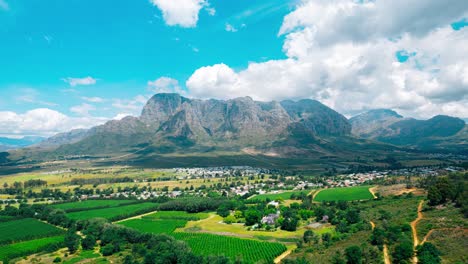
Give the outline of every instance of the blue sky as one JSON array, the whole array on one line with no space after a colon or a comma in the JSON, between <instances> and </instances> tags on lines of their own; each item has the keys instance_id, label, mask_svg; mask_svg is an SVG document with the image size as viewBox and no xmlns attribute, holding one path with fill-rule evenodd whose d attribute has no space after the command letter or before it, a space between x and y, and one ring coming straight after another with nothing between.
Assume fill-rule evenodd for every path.
<instances>
[{"instance_id":1,"label":"blue sky","mask_svg":"<svg viewBox=\"0 0 468 264\"><path fill-rule=\"evenodd\" d=\"M206 10L201 10L196 27L188 28L177 26L167 26L159 9L148 1L72 0L67 1L55 0L35 0L21 1L7 0L8 10L0 11L0 67L2 71L0 79L0 111L22 112L39 107L48 107L66 114L75 115L69 108L83 102L82 97L101 97L107 100L115 98L128 99L147 92L147 82L166 75L183 83L199 67L223 62L234 68L245 68L248 62L285 58L282 49L282 38L276 35L285 14L293 8L288 2L267 0L257 1L248 0L232 1L211 1L210 5L216 10L214 15L210 15ZM89 76L97 79L96 84L72 87L61 79L66 78L83 78ZM93 112L97 115L111 117L123 110L112 108ZM238 32L226 32L226 24L232 25ZM34 100L21 100L22 96L35 96ZM31 90L37 91L31 95Z\"/></svg>"},{"instance_id":2,"label":"blue sky","mask_svg":"<svg viewBox=\"0 0 468 264\"><path fill-rule=\"evenodd\" d=\"M0 0L0 136L50 135L76 128L87 128L128 114L138 115L147 99L156 92L178 92L190 97L227 99L240 96L250 96L257 100L275 100L308 98L317 99L348 117L373 108L390 108L407 117L428 118L441 113L468 119L468 1L452 0L413 0L411 6L404 0L357 1L353 0L223 0L27 0Z\"/></svg>"}]
</instances>

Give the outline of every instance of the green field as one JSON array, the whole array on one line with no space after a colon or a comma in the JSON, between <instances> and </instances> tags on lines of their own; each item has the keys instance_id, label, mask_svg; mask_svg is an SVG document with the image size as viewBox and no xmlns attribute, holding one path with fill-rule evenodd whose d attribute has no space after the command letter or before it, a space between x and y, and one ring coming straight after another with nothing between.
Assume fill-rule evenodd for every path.
<instances>
[{"instance_id":1,"label":"green field","mask_svg":"<svg viewBox=\"0 0 468 264\"><path fill-rule=\"evenodd\" d=\"M114 207L123 205L136 202L134 201L136 200L87 200L83 201L73 202L54 204L50 206L54 208L67 211L76 210L99 208L106 207Z\"/></svg>"},{"instance_id":2,"label":"green field","mask_svg":"<svg viewBox=\"0 0 468 264\"><path fill-rule=\"evenodd\" d=\"M274 258L282 254L287 248L282 244L278 243L262 242L253 240L209 234L199 233L189 233L177 232L172 234L177 240L181 240L187 242L190 247L195 254L206 256L213 255L223 255L233 260L240 258L246 263L255 263L262 260L266 263L273 262Z\"/></svg>"},{"instance_id":3,"label":"green field","mask_svg":"<svg viewBox=\"0 0 468 264\"><path fill-rule=\"evenodd\" d=\"M104 218L110 220L122 219L136 215L153 210L157 210L158 204L146 202L148 203L142 203L123 206L110 208L100 209L85 211L69 213L66 215L70 218L76 220L82 220L94 218Z\"/></svg>"},{"instance_id":4,"label":"green field","mask_svg":"<svg viewBox=\"0 0 468 264\"><path fill-rule=\"evenodd\" d=\"M369 190L370 186L358 186L356 187L334 188L322 190L315 196L314 201L322 202L325 201L341 201L366 200L372 199L373 197Z\"/></svg>"},{"instance_id":5,"label":"green field","mask_svg":"<svg viewBox=\"0 0 468 264\"><path fill-rule=\"evenodd\" d=\"M288 191L286 192L279 193L273 194L263 194L257 195L251 198L253 200L264 201L268 199L272 201L274 200L283 199L281 200L286 200L290 199L292 194L294 194L297 196L301 194L301 193L305 193L306 195L311 191Z\"/></svg>"},{"instance_id":6,"label":"green field","mask_svg":"<svg viewBox=\"0 0 468 264\"><path fill-rule=\"evenodd\" d=\"M118 223L130 228L132 228L145 233L161 234L166 233L164 234L169 234L173 233L175 229L185 227L187 221L183 220L161 220L139 219L133 219L135 220L130 220Z\"/></svg>"},{"instance_id":7,"label":"green field","mask_svg":"<svg viewBox=\"0 0 468 264\"><path fill-rule=\"evenodd\" d=\"M188 213L184 211L157 211L159 212L144 217L142 218L149 219L171 219L178 220L195 221L208 218L209 214L207 213Z\"/></svg>"},{"instance_id":8,"label":"green field","mask_svg":"<svg viewBox=\"0 0 468 264\"><path fill-rule=\"evenodd\" d=\"M42 222L31 218L26 218L28 219L23 219L6 222L0 222L0 244L6 244L33 239L51 236L58 235L64 233L64 231L51 225Z\"/></svg>"},{"instance_id":9,"label":"green field","mask_svg":"<svg viewBox=\"0 0 468 264\"><path fill-rule=\"evenodd\" d=\"M11 259L36 253L47 250L52 248L56 249L62 246L64 240L64 236L56 236L52 237L38 239L7 245L0 246L0 260L6 263Z\"/></svg>"}]
</instances>

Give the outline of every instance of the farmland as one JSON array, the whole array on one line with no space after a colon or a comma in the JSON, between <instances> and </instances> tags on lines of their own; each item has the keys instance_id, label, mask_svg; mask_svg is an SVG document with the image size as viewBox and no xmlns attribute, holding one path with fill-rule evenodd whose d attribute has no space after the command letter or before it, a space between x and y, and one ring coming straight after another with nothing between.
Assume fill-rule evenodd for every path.
<instances>
[{"instance_id":1,"label":"farmland","mask_svg":"<svg viewBox=\"0 0 468 264\"><path fill-rule=\"evenodd\" d=\"M135 201L133 200L86 200L84 201L73 202L65 203L60 203L51 205L51 207L55 208L56 209L60 209L66 211L71 211L88 210L96 208L113 207L119 206L131 203L135 203Z\"/></svg>"},{"instance_id":2,"label":"farmland","mask_svg":"<svg viewBox=\"0 0 468 264\"><path fill-rule=\"evenodd\" d=\"M123 206L111 208L100 209L78 212L68 213L67 216L74 220L82 220L94 218L104 218L110 220L116 220L126 218L140 213L144 213L152 210L156 210L158 204L146 202L146 203L135 204Z\"/></svg>"},{"instance_id":3,"label":"farmland","mask_svg":"<svg viewBox=\"0 0 468 264\"><path fill-rule=\"evenodd\" d=\"M291 198L291 194L292 195L298 196L302 194L306 194L306 195L310 192L308 191L287 191L285 192L276 193L270 194L262 194L254 196L251 199L253 200L264 201L268 199L272 201L275 200L287 200Z\"/></svg>"},{"instance_id":4,"label":"farmland","mask_svg":"<svg viewBox=\"0 0 468 264\"><path fill-rule=\"evenodd\" d=\"M26 240L45 237L50 236L58 235L64 233L64 231L56 227L39 221L35 219L27 218L23 219L6 222L0 222L0 245L4 244L13 243Z\"/></svg>"},{"instance_id":5,"label":"farmland","mask_svg":"<svg viewBox=\"0 0 468 264\"><path fill-rule=\"evenodd\" d=\"M357 187L338 188L328 189L322 190L315 196L314 201L320 202L327 201L343 201L366 200L373 199L373 195L369 192L369 186L359 186Z\"/></svg>"},{"instance_id":6,"label":"farmland","mask_svg":"<svg viewBox=\"0 0 468 264\"><path fill-rule=\"evenodd\" d=\"M207 213L189 213L182 211L160 211L153 214L144 217L146 220L146 218L151 219L165 219L182 220L191 221L195 220L199 220L208 218L209 214Z\"/></svg>"},{"instance_id":7,"label":"farmland","mask_svg":"<svg viewBox=\"0 0 468 264\"><path fill-rule=\"evenodd\" d=\"M55 236L53 237L43 238L7 245L0 246L0 260L6 262L11 259L18 257L27 255L42 251L48 249L56 249L63 245L64 240L64 236Z\"/></svg>"},{"instance_id":8,"label":"farmland","mask_svg":"<svg viewBox=\"0 0 468 264\"><path fill-rule=\"evenodd\" d=\"M126 221L118 223L130 228L132 228L145 233L161 234L165 233L166 234L170 234L176 230L177 228L181 228L185 226L187 222L184 220L162 220L140 219L135 219Z\"/></svg>"},{"instance_id":9,"label":"farmland","mask_svg":"<svg viewBox=\"0 0 468 264\"><path fill-rule=\"evenodd\" d=\"M196 233L185 233L181 232L172 234L176 239L186 241L195 254L207 256L212 255L223 255L233 260L239 258L248 263L254 263L261 260L265 260L266 262L270 262L277 256L286 250L285 246L278 243L263 242L252 240L208 234Z\"/></svg>"}]
</instances>

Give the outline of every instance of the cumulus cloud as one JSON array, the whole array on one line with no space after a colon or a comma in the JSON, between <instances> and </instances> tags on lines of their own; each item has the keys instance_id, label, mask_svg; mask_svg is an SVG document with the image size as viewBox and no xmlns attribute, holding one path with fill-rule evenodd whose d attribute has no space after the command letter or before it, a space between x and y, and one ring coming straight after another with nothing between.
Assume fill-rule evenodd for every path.
<instances>
[{"instance_id":1,"label":"cumulus cloud","mask_svg":"<svg viewBox=\"0 0 468 264\"><path fill-rule=\"evenodd\" d=\"M176 0L178 1L170 0L151 0L151 3L156 6L161 10L165 23L170 26L178 26L190 28L196 26L199 16L200 10L205 7L207 10L208 14L212 15L216 12L214 8L210 7L208 1L204 0Z\"/></svg>"},{"instance_id":2,"label":"cumulus cloud","mask_svg":"<svg viewBox=\"0 0 468 264\"><path fill-rule=\"evenodd\" d=\"M180 86L178 80L168 77L164 76L152 81L147 81L148 89L149 90L156 93L184 93L184 92Z\"/></svg>"},{"instance_id":3,"label":"cumulus cloud","mask_svg":"<svg viewBox=\"0 0 468 264\"><path fill-rule=\"evenodd\" d=\"M93 117L85 117L73 118L51 109L45 108L39 108L37 109L31 110L24 113L17 113L9 111L0 112L0 127L2 127L2 132L6 133L10 136L25 136L30 135L47 136L51 136L58 133L80 128L89 128L96 125L102 124L108 120L107 118Z\"/></svg>"},{"instance_id":4,"label":"cumulus cloud","mask_svg":"<svg viewBox=\"0 0 468 264\"><path fill-rule=\"evenodd\" d=\"M296 9L285 17L279 33L285 36L283 49L288 58L257 63L251 62L246 69L236 71L224 64L218 64L197 69L185 83L194 97L206 97L229 98L248 95L258 100L275 100L305 98L317 99L345 114L353 113L374 108L393 108L406 115L418 117L429 117L436 114L446 114L464 117L468 117L468 53L464 43L468 43L468 27L455 31L449 26L451 22L468 12L468 1L450 1L455 7L441 8L439 1L430 1L414 0L409 5L407 1L364 1L360 4L356 1L334 0L301 1ZM404 62L399 62L395 56L400 50L412 55Z\"/></svg>"},{"instance_id":5,"label":"cumulus cloud","mask_svg":"<svg viewBox=\"0 0 468 264\"><path fill-rule=\"evenodd\" d=\"M398 37L405 33L410 33L416 36L423 36L438 27L445 26L458 19L467 15L468 1L451 0L441 1L415 0L410 1L404 0L362 1L340 0L302 0L296 10L286 16L279 32L280 35L291 32L299 28L308 27L315 32L314 42L323 45L336 42L349 41L361 42L379 38L387 38Z\"/></svg>"},{"instance_id":6,"label":"cumulus cloud","mask_svg":"<svg viewBox=\"0 0 468 264\"><path fill-rule=\"evenodd\" d=\"M71 86L73 87L78 86L94 85L96 82L98 80L90 76L86 76L88 77L81 78L77 78L71 77L63 78L62 80L67 83Z\"/></svg>"}]
</instances>

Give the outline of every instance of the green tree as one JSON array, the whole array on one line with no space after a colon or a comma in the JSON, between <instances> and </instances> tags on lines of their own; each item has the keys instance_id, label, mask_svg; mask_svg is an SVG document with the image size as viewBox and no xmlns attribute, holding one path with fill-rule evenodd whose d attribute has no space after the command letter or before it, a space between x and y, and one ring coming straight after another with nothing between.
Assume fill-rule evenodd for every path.
<instances>
[{"instance_id":1,"label":"green tree","mask_svg":"<svg viewBox=\"0 0 468 264\"><path fill-rule=\"evenodd\" d=\"M311 230L306 230L303 235L303 239L304 243L306 243L310 245L311 242L317 243L318 241L318 236Z\"/></svg>"},{"instance_id":2,"label":"green tree","mask_svg":"<svg viewBox=\"0 0 468 264\"><path fill-rule=\"evenodd\" d=\"M392 255L394 264L395 263L404 263L413 256L413 245L411 241L409 240L404 240L404 241L397 245L396 246Z\"/></svg>"},{"instance_id":3,"label":"green tree","mask_svg":"<svg viewBox=\"0 0 468 264\"><path fill-rule=\"evenodd\" d=\"M260 212L254 209L249 209L244 213L245 215L245 225L250 226L260 222L262 216Z\"/></svg>"},{"instance_id":4,"label":"green tree","mask_svg":"<svg viewBox=\"0 0 468 264\"><path fill-rule=\"evenodd\" d=\"M321 237L322 239L322 243L327 247L331 245L332 241L332 237L330 233L323 233Z\"/></svg>"},{"instance_id":5,"label":"green tree","mask_svg":"<svg viewBox=\"0 0 468 264\"><path fill-rule=\"evenodd\" d=\"M380 246L384 244L385 240L385 233L384 229L376 227L373 231L371 237L371 244Z\"/></svg>"},{"instance_id":6,"label":"green tree","mask_svg":"<svg viewBox=\"0 0 468 264\"><path fill-rule=\"evenodd\" d=\"M96 244L96 238L91 235L87 235L81 242L82 248L86 250L90 250L94 248Z\"/></svg>"},{"instance_id":7,"label":"green tree","mask_svg":"<svg viewBox=\"0 0 468 264\"><path fill-rule=\"evenodd\" d=\"M345 249L346 263L349 264L361 264L362 262L362 252L359 246L351 246Z\"/></svg>"},{"instance_id":8,"label":"green tree","mask_svg":"<svg viewBox=\"0 0 468 264\"><path fill-rule=\"evenodd\" d=\"M73 229L70 229L66 234L64 238L64 242L66 247L68 248L69 252L73 254L74 253L78 250L80 243L80 241L81 237L77 235Z\"/></svg>"},{"instance_id":9,"label":"green tree","mask_svg":"<svg viewBox=\"0 0 468 264\"><path fill-rule=\"evenodd\" d=\"M427 242L423 244L423 245L419 247L417 251L418 259L418 263L423 264L437 264L441 263L441 259L440 256L441 252L431 243Z\"/></svg>"}]
</instances>

